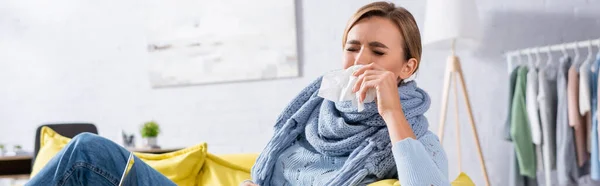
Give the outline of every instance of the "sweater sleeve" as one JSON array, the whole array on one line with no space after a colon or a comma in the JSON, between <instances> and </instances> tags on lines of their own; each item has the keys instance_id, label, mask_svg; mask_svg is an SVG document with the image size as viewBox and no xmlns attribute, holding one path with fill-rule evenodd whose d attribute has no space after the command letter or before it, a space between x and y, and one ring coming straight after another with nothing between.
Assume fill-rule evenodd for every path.
<instances>
[{"instance_id":1,"label":"sweater sleeve","mask_svg":"<svg viewBox=\"0 0 600 186\"><path fill-rule=\"evenodd\" d=\"M438 137L429 131L417 140L410 138L405 139L397 142L393 145L392 150L398 170L398 178L401 185L426 185L445 186L450 185L449 181L447 177L448 173L448 164L446 155L439 141Z\"/></svg>"}]
</instances>

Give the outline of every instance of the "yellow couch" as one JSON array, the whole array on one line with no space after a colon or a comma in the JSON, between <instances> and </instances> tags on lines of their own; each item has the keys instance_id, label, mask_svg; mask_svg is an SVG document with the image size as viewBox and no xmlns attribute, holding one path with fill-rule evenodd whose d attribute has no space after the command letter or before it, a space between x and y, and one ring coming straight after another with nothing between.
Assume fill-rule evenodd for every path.
<instances>
[{"instance_id":1,"label":"yellow couch","mask_svg":"<svg viewBox=\"0 0 600 186\"><path fill-rule=\"evenodd\" d=\"M243 181L250 178L249 170L250 170L259 154L232 154L228 155L215 156L212 158L219 159L220 161L224 161L229 164L238 166L248 171L246 176L242 176L239 178L246 178L244 179L238 179ZM205 161L205 166L202 168L211 171L210 176L207 176L210 174L203 174L203 178L202 183L205 183L205 185L232 185L239 184L238 180L233 181L235 182L230 182L226 179L221 179L221 175L212 175L213 173L217 173L220 171L214 171L210 170L213 169L211 163L207 164ZM453 186L473 186L475 185L469 177L465 173L461 173L451 184ZM389 180L384 180L368 185L371 186L400 186L400 185L397 179L387 179Z\"/></svg>"},{"instance_id":2,"label":"yellow couch","mask_svg":"<svg viewBox=\"0 0 600 186\"><path fill-rule=\"evenodd\" d=\"M210 186L217 185L221 185L225 186L230 185L234 186L238 185L244 180L250 179L250 170L258 156L256 153L243 154L215 155L207 152L207 146L205 142L197 145L173 152L162 154L156 154L134 153L140 159L174 182L179 185L206 185ZM48 127L44 127L41 131L40 144L40 149L36 158L32 172L32 177L56 154L71 140L60 135ZM462 174L451 184L454 186L469 186L474 185L470 179L466 174ZM394 179L389 179L370 184L370 186L384 186L399 185L398 181Z\"/></svg>"}]
</instances>

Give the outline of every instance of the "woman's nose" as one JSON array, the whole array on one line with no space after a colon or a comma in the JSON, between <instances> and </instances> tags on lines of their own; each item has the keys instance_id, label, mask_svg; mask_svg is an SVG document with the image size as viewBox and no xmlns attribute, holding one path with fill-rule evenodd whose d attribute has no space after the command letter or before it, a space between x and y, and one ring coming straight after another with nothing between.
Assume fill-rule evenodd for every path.
<instances>
[{"instance_id":1,"label":"woman's nose","mask_svg":"<svg viewBox=\"0 0 600 186\"><path fill-rule=\"evenodd\" d=\"M371 57L368 53L368 51L362 50L357 54L357 56L355 58L354 65L366 65L371 63Z\"/></svg>"}]
</instances>

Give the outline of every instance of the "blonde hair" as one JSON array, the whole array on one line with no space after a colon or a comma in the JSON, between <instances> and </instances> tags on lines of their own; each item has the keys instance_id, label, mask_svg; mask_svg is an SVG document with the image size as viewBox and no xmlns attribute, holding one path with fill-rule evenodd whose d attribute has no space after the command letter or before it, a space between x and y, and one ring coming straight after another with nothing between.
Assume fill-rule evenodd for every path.
<instances>
[{"instance_id":1,"label":"blonde hair","mask_svg":"<svg viewBox=\"0 0 600 186\"><path fill-rule=\"evenodd\" d=\"M420 32L416 22L413 16L409 11L402 7L396 7L393 3L385 2L374 2L361 7L352 17L348 23L343 35L342 41L343 43L342 47L344 47L347 41L347 35L351 28L359 21L364 18L375 16L386 18L394 22L400 30L404 40L403 47L405 54L405 59L415 58L415 59L420 62L422 50Z\"/></svg>"}]
</instances>

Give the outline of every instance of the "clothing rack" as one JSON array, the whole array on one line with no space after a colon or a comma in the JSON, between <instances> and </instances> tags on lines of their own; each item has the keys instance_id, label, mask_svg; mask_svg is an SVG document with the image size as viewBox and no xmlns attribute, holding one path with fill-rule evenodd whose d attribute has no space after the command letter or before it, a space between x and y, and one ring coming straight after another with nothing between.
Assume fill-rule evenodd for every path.
<instances>
[{"instance_id":1,"label":"clothing rack","mask_svg":"<svg viewBox=\"0 0 600 186\"><path fill-rule=\"evenodd\" d=\"M558 44L554 45L545 46L533 47L507 52L503 55L507 58L508 64L508 72L510 73L513 68L513 62L512 58L517 57L521 55L526 55L544 53L548 53L557 51L561 51L566 52L566 50L573 50L581 48L597 46L600 50L600 37L599 39L595 39L575 42Z\"/></svg>"}]
</instances>

